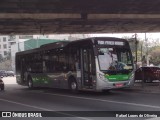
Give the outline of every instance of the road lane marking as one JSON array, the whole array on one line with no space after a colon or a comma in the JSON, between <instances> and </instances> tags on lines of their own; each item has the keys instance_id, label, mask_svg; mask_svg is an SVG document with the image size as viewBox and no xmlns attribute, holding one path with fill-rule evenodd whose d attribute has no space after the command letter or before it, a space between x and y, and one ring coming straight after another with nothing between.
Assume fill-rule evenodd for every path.
<instances>
[{"instance_id":1,"label":"road lane marking","mask_svg":"<svg viewBox=\"0 0 160 120\"><path fill-rule=\"evenodd\" d=\"M22 103L9 100L3 99L0 98L0 101L8 102L13 104L17 104L22 106L29 107L41 110L46 111L51 111L53 110L49 109L39 107L26 104L24 104Z\"/></svg>"},{"instance_id":2,"label":"road lane marking","mask_svg":"<svg viewBox=\"0 0 160 120\"><path fill-rule=\"evenodd\" d=\"M36 92L30 91L34 93L39 93L51 95L55 96L66 97L74 98L78 99L82 99L96 101L106 102L120 104L129 105L141 107L146 107L160 109L160 106L156 106L144 104L133 103L127 102L114 101L110 100L100 99L85 97L81 97L69 95L58 94L46 93L45 93L41 91Z\"/></svg>"},{"instance_id":3,"label":"road lane marking","mask_svg":"<svg viewBox=\"0 0 160 120\"><path fill-rule=\"evenodd\" d=\"M19 105L23 106L37 109L45 111L52 111L59 114L66 115L69 117L74 117L85 120L93 120L88 118L83 117L79 117L74 115L61 112L57 112L56 110L48 109L40 107L30 105L21 103L20 102L10 101L12 100L1 99L0 97L0 101L6 102ZM43 117L43 116L42 115L42 117Z\"/></svg>"}]
</instances>

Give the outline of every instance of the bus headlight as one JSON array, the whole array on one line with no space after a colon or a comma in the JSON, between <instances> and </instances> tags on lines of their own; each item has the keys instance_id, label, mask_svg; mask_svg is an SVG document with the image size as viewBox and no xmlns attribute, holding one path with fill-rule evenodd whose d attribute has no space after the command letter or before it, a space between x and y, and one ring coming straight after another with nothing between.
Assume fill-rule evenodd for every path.
<instances>
[{"instance_id":1,"label":"bus headlight","mask_svg":"<svg viewBox=\"0 0 160 120\"><path fill-rule=\"evenodd\" d=\"M129 80L133 80L134 78L134 72L132 72L130 78L129 76Z\"/></svg>"},{"instance_id":2,"label":"bus headlight","mask_svg":"<svg viewBox=\"0 0 160 120\"><path fill-rule=\"evenodd\" d=\"M105 80L105 78L103 74L99 73L99 77L101 80Z\"/></svg>"},{"instance_id":3,"label":"bus headlight","mask_svg":"<svg viewBox=\"0 0 160 120\"><path fill-rule=\"evenodd\" d=\"M134 72L132 72L129 78L129 79L128 85L131 86L129 85L134 85Z\"/></svg>"}]
</instances>

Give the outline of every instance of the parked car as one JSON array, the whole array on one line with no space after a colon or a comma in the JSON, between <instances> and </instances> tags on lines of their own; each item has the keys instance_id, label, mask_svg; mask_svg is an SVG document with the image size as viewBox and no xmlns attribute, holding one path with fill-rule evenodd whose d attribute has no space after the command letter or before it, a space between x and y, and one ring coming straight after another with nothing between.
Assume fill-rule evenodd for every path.
<instances>
[{"instance_id":1,"label":"parked car","mask_svg":"<svg viewBox=\"0 0 160 120\"><path fill-rule=\"evenodd\" d=\"M6 77L7 75L6 76L6 71L4 70L0 70L0 77Z\"/></svg>"},{"instance_id":2,"label":"parked car","mask_svg":"<svg viewBox=\"0 0 160 120\"><path fill-rule=\"evenodd\" d=\"M12 71L6 71L6 76L14 76L14 72Z\"/></svg>"},{"instance_id":3,"label":"parked car","mask_svg":"<svg viewBox=\"0 0 160 120\"><path fill-rule=\"evenodd\" d=\"M3 90L4 90L4 83L2 79L0 79L0 89Z\"/></svg>"},{"instance_id":4,"label":"parked car","mask_svg":"<svg viewBox=\"0 0 160 120\"><path fill-rule=\"evenodd\" d=\"M142 67L138 68L135 72L135 80L144 80L144 82L153 82L155 80L160 80L160 67L149 66L147 67Z\"/></svg>"}]
</instances>

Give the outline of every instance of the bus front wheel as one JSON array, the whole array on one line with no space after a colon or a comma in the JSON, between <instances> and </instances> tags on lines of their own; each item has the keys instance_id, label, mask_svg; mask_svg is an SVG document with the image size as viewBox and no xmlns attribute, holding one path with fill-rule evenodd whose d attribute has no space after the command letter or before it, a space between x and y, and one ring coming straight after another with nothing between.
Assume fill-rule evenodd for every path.
<instances>
[{"instance_id":1,"label":"bus front wheel","mask_svg":"<svg viewBox=\"0 0 160 120\"><path fill-rule=\"evenodd\" d=\"M4 86L5 85L1 86L1 90L4 91Z\"/></svg>"},{"instance_id":2,"label":"bus front wheel","mask_svg":"<svg viewBox=\"0 0 160 120\"><path fill-rule=\"evenodd\" d=\"M33 89L33 82L31 77L29 77L28 82L28 87L29 89Z\"/></svg>"},{"instance_id":3,"label":"bus front wheel","mask_svg":"<svg viewBox=\"0 0 160 120\"><path fill-rule=\"evenodd\" d=\"M78 90L77 83L75 79L71 78L69 81L69 88L72 92L76 93L74 92L78 92Z\"/></svg>"}]
</instances>

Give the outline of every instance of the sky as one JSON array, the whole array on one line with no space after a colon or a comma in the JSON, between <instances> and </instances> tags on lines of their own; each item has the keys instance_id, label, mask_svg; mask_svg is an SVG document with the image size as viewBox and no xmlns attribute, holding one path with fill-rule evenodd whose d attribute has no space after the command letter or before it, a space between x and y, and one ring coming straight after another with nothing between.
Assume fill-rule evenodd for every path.
<instances>
[{"instance_id":1,"label":"sky","mask_svg":"<svg viewBox=\"0 0 160 120\"><path fill-rule=\"evenodd\" d=\"M119 34L115 33L106 34L108 33L104 34L84 34L85 37L113 37L122 38L126 37L129 38L133 38L131 37L135 38L135 33L117 33ZM48 36L51 36L48 38L53 39L57 39L62 40L66 39L70 36L81 39L83 36L82 34L53 34ZM160 42L160 32L156 32L158 33L146 33L146 37L148 41L149 42L156 41L158 38ZM144 42L145 38L145 33L136 33L137 35L138 40L143 40ZM43 35L34 35L34 36L36 39L40 37L41 38L43 38Z\"/></svg>"},{"instance_id":2,"label":"sky","mask_svg":"<svg viewBox=\"0 0 160 120\"><path fill-rule=\"evenodd\" d=\"M133 37L134 38L135 33L121 33L117 34L113 33L114 34L91 34L92 37L116 37L121 38L125 36L126 37L131 37L129 38ZM149 42L150 40L150 42L157 39L160 39L160 33L156 32L158 33L146 33L146 37ZM136 33L138 38L139 38L143 40L145 40L145 33Z\"/></svg>"}]
</instances>

